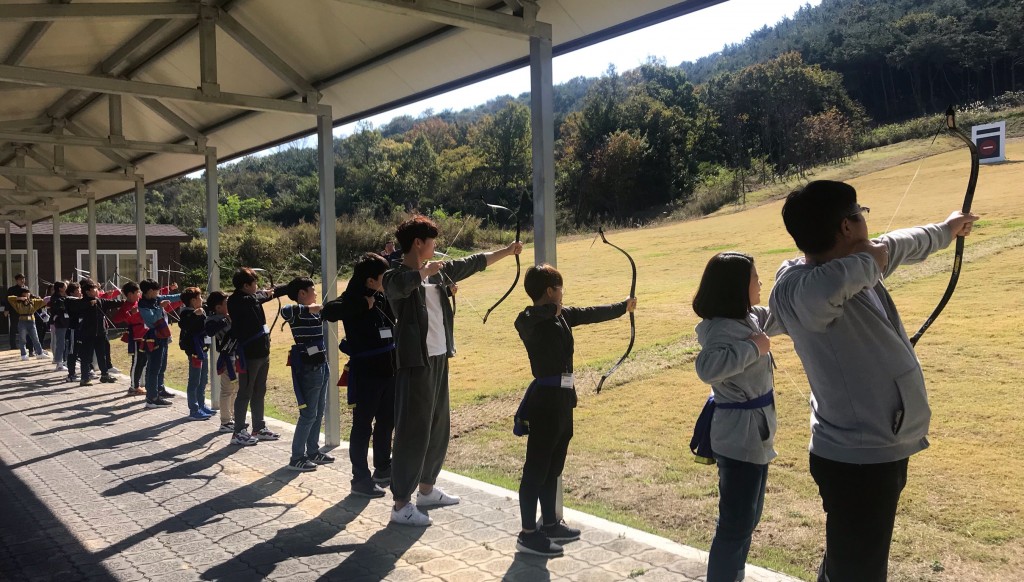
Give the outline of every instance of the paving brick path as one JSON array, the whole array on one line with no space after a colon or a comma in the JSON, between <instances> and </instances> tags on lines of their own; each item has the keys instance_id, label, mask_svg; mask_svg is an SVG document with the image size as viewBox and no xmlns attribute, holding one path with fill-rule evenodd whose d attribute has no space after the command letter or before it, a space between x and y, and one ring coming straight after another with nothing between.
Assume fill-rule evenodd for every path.
<instances>
[{"instance_id":1,"label":"paving brick path","mask_svg":"<svg viewBox=\"0 0 1024 582\"><path fill-rule=\"evenodd\" d=\"M703 580L706 553L568 509L567 521L584 529L582 539L566 545L566 556L550 560L514 553L515 536L519 526L515 493L445 472L438 485L462 497L461 505L429 511L435 525L427 528L388 526L389 501L349 497L347 451L336 449L337 463L307 474L286 471L291 425L271 423L283 440L245 448L228 446L229 435L216 433L217 421L188 422L181 395L169 409L144 410L142 397L126 397L124 382L83 387L65 382L47 361L20 362L16 352L0 352L0 580L122 580L177 581L336 580L345 582L434 580L475 582L493 580L538 582L552 580L611 581L634 579L642 582ZM781 582L793 579L748 565L747 580Z\"/></svg>"}]
</instances>

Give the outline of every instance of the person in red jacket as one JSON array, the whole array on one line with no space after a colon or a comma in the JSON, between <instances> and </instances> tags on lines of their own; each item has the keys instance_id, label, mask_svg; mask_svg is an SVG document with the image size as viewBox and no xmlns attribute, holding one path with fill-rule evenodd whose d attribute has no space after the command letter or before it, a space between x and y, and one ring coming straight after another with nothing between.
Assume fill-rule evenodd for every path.
<instances>
[{"instance_id":1,"label":"person in red jacket","mask_svg":"<svg viewBox=\"0 0 1024 582\"><path fill-rule=\"evenodd\" d=\"M121 339L127 343L127 349L131 359L131 364L129 372L130 380L128 394L132 396L145 394L145 390L141 386L142 374L147 362L148 352L144 349L145 335L148 329L144 322L138 309L138 301L141 296L141 291L137 283L130 281L122 286L121 293L126 303L113 315L112 319L115 324L127 326L127 331Z\"/></svg>"}]
</instances>

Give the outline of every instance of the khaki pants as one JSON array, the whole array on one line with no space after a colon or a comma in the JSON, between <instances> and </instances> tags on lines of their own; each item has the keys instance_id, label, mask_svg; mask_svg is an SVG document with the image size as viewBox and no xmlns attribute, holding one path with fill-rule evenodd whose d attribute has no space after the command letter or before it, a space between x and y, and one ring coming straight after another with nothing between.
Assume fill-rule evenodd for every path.
<instances>
[{"instance_id":1,"label":"khaki pants","mask_svg":"<svg viewBox=\"0 0 1024 582\"><path fill-rule=\"evenodd\" d=\"M219 374L220 382L220 399L219 403L221 422L223 424L234 421L234 407L235 399L238 389L238 380L230 380L226 373Z\"/></svg>"}]
</instances>

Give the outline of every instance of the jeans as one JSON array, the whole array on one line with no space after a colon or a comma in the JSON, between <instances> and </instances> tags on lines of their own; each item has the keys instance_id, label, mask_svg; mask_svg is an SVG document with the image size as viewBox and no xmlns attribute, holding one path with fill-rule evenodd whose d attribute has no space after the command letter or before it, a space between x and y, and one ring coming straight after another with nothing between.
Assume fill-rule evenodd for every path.
<instances>
[{"instance_id":1,"label":"jeans","mask_svg":"<svg viewBox=\"0 0 1024 582\"><path fill-rule=\"evenodd\" d=\"M293 380L296 384L296 389L302 394L307 405L299 410L299 417L296 425L293 439L291 457L292 461L305 457L311 457L319 452L319 437L325 409L328 389L329 371L327 364L323 363L312 365L298 363L293 366Z\"/></svg>"},{"instance_id":2,"label":"jeans","mask_svg":"<svg viewBox=\"0 0 1024 582\"><path fill-rule=\"evenodd\" d=\"M203 358L199 367L195 367L195 358L190 357L187 390L187 402L190 412L195 413L205 406L205 391L207 383L209 358Z\"/></svg>"},{"instance_id":3,"label":"jeans","mask_svg":"<svg viewBox=\"0 0 1024 582\"><path fill-rule=\"evenodd\" d=\"M167 345L162 352L162 355L159 361L160 363L159 385L158 387L160 392L165 392L166 388L164 382L164 374L166 370L168 362L168 358L169 350Z\"/></svg>"},{"instance_id":4,"label":"jeans","mask_svg":"<svg viewBox=\"0 0 1024 582\"><path fill-rule=\"evenodd\" d=\"M709 554L707 576L707 582L733 582L742 578L753 532L762 516L769 464L749 463L715 455L719 474L719 519Z\"/></svg>"},{"instance_id":5,"label":"jeans","mask_svg":"<svg viewBox=\"0 0 1024 582\"><path fill-rule=\"evenodd\" d=\"M51 345L53 353L53 362L58 365L64 364L66 359L66 336L68 332L68 328L61 328L53 327Z\"/></svg>"},{"instance_id":6,"label":"jeans","mask_svg":"<svg viewBox=\"0 0 1024 582\"><path fill-rule=\"evenodd\" d=\"M367 458L368 451L372 436L374 467L382 471L391 467L391 450L394 421L395 378L368 375L358 370L352 370L350 364L349 385L355 389L356 397L356 404L352 411L352 425L350 434L349 455L352 466L353 483L371 479Z\"/></svg>"},{"instance_id":7,"label":"jeans","mask_svg":"<svg viewBox=\"0 0 1024 582\"><path fill-rule=\"evenodd\" d=\"M17 344L20 350L22 356L30 355L34 352L37 356L42 354L42 347L40 343L36 326L34 321L28 321L18 320L18 329Z\"/></svg>"},{"instance_id":8,"label":"jeans","mask_svg":"<svg viewBox=\"0 0 1024 582\"><path fill-rule=\"evenodd\" d=\"M826 550L818 575L819 582L884 582L887 578L888 558L898 501L907 479L908 459L886 463L859 465L830 460L810 453L810 473L818 486L826 516Z\"/></svg>"},{"instance_id":9,"label":"jeans","mask_svg":"<svg viewBox=\"0 0 1024 582\"><path fill-rule=\"evenodd\" d=\"M155 348L149 352L147 359L146 372L146 394L147 400L155 400L159 398L160 388L163 384L164 368L161 363L166 361L165 358L168 347L167 340L157 340L155 344Z\"/></svg>"}]
</instances>

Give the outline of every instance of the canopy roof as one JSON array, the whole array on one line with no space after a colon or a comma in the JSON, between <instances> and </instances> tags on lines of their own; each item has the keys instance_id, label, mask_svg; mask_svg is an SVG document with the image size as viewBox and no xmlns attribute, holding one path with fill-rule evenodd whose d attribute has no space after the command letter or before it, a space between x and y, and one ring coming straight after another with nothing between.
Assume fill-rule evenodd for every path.
<instances>
[{"instance_id":1,"label":"canopy roof","mask_svg":"<svg viewBox=\"0 0 1024 582\"><path fill-rule=\"evenodd\" d=\"M327 105L337 126L528 65L530 37L550 37L557 55L719 3L725 0L479 0L319 0L89 0L80 3L69 0L0 0L0 216L22 223L82 206L88 194L99 200L132 190L140 175L147 185L203 168L205 148L215 147L218 161L230 159L309 134Z\"/></svg>"}]
</instances>

